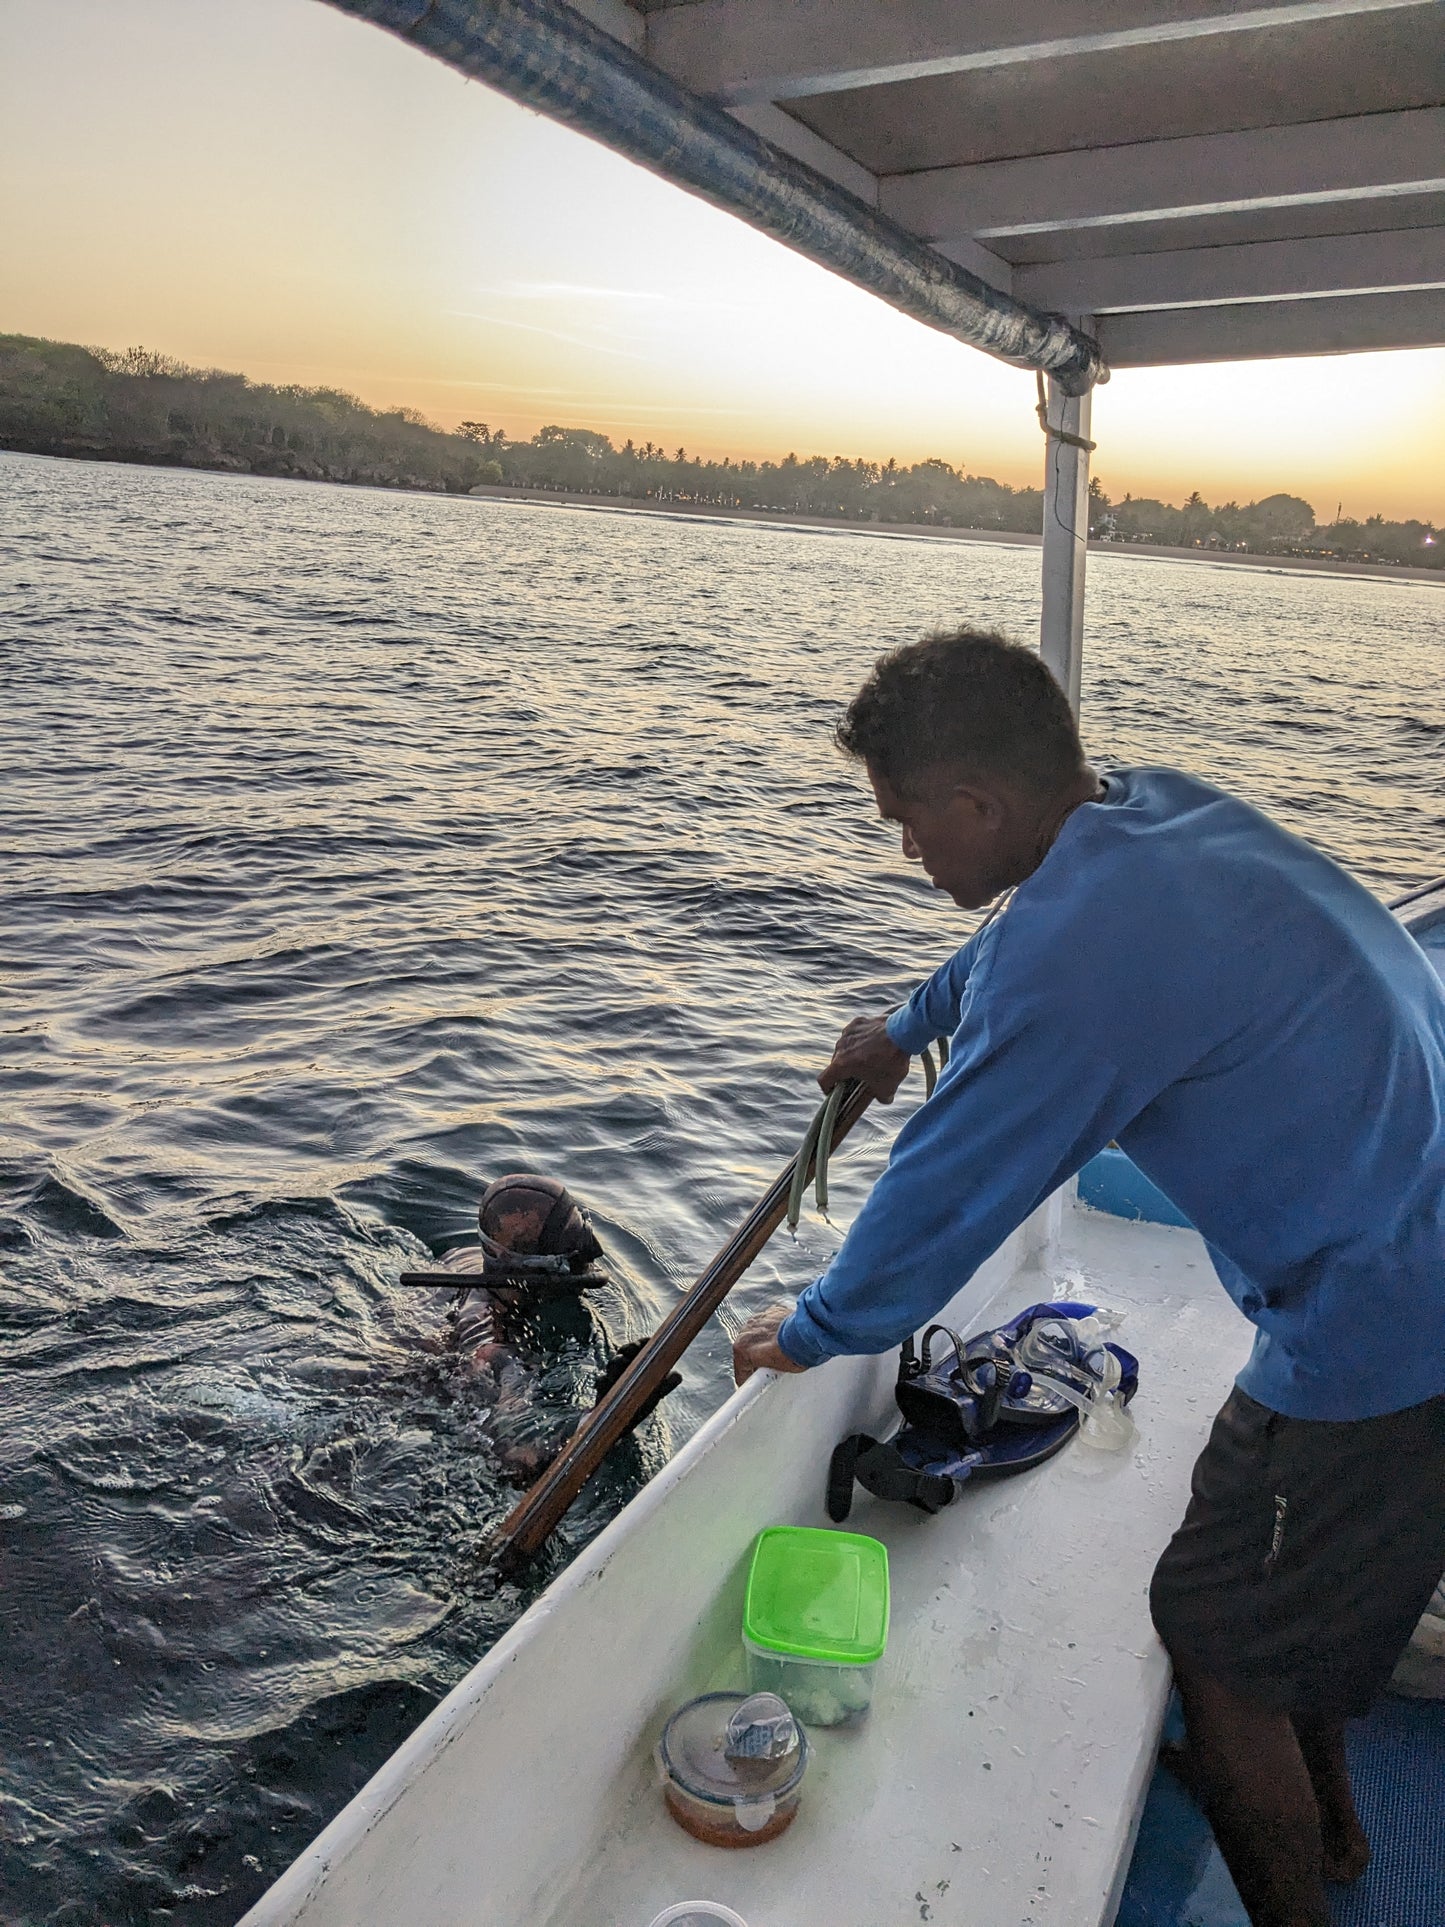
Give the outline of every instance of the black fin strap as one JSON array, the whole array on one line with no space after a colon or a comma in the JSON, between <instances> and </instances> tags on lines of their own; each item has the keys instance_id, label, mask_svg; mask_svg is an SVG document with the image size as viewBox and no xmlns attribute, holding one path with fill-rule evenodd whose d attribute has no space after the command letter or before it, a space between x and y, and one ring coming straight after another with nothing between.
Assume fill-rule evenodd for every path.
<instances>
[{"instance_id":1,"label":"black fin strap","mask_svg":"<svg viewBox=\"0 0 1445 1927\"><path fill-rule=\"evenodd\" d=\"M860 1454L855 1470L856 1479L875 1497L906 1502L931 1516L953 1501L956 1489L953 1481L946 1476L925 1473L907 1465L894 1444L876 1445Z\"/></svg>"},{"instance_id":2,"label":"black fin strap","mask_svg":"<svg viewBox=\"0 0 1445 1927\"><path fill-rule=\"evenodd\" d=\"M981 1380L986 1373L990 1381L981 1394L976 1421L978 1438L984 1435L996 1425L1006 1386L1011 1381L1012 1371L1006 1379L997 1361L989 1361L987 1365L978 1368L978 1375Z\"/></svg>"},{"instance_id":3,"label":"black fin strap","mask_svg":"<svg viewBox=\"0 0 1445 1927\"><path fill-rule=\"evenodd\" d=\"M830 1462L827 1498L828 1516L836 1523L843 1523L851 1509L852 1486L855 1480L876 1497L908 1503L931 1516L952 1502L956 1492L955 1482L947 1476L922 1472L906 1464L894 1444L882 1444L867 1435L857 1434L846 1439L835 1449Z\"/></svg>"},{"instance_id":4,"label":"black fin strap","mask_svg":"<svg viewBox=\"0 0 1445 1927\"><path fill-rule=\"evenodd\" d=\"M851 1508L856 1466L860 1450L875 1447L877 1442L866 1435L856 1434L845 1438L835 1449L830 1459L826 1495L826 1511L835 1524L841 1524L848 1518Z\"/></svg>"},{"instance_id":5,"label":"black fin strap","mask_svg":"<svg viewBox=\"0 0 1445 1927\"><path fill-rule=\"evenodd\" d=\"M932 1369L931 1348L935 1334L941 1334L949 1340L955 1351L958 1371L962 1374L965 1363L965 1350L963 1342L955 1330L949 1327L935 1323L927 1328L924 1334L922 1345L922 1364L924 1372Z\"/></svg>"}]
</instances>

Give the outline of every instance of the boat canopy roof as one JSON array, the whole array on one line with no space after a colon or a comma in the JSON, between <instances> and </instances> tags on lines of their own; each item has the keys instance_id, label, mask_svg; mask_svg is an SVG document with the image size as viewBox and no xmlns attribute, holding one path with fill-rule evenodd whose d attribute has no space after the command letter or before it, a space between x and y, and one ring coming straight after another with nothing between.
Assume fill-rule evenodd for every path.
<instances>
[{"instance_id":1,"label":"boat canopy roof","mask_svg":"<svg viewBox=\"0 0 1445 1927\"><path fill-rule=\"evenodd\" d=\"M1445 7L1440 0L776 0L402 0L336 0L508 93L591 133L948 332L1081 392L1109 366L1158 365L1445 344Z\"/></svg>"},{"instance_id":2,"label":"boat canopy roof","mask_svg":"<svg viewBox=\"0 0 1445 1927\"><path fill-rule=\"evenodd\" d=\"M1433 0L846 0L632 0L643 29L632 44L690 89L719 100L769 139L843 181L922 240L1031 306L1095 318L1107 362L1127 366L1445 343L1445 7Z\"/></svg>"}]
</instances>

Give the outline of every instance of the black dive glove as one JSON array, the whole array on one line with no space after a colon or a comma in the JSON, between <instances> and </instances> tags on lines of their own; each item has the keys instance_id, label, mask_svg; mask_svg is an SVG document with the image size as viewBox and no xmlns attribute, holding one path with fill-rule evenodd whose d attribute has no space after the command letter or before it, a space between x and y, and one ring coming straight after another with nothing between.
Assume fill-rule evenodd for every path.
<instances>
[{"instance_id":1,"label":"black dive glove","mask_svg":"<svg viewBox=\"0 0 1445 1927\"><path fill-rule=\"evenodd\" d=\"M618 1348L597 1378L594 1405L599 1403L617 1383L630 1364L636 1359L647 1340L633 1341ZM651 1414L663 1398L679 1387L682 1382L681 1373L673 1372L668 1374L633 1419L629 1430Z\"/></svg>"}]
</instances>

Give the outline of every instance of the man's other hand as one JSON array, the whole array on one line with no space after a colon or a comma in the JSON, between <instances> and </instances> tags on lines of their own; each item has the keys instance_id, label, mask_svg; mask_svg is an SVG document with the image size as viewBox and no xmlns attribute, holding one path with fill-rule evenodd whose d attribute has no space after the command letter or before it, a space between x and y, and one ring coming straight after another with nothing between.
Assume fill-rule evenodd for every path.
<instances>
[{"instance_id":1,"label":"man's other hand","mask_svg":"<svg viewBox=\"0 0 1445 1927\"><path fill-rule=\"evenodd\" d=\"M788 1373L798 1373L808 1369L790 1359L777 1342L776 1332L792 1311L792 1306L777 1306L755 1315L745 1324L733 1342L733 1366L736 1385L741 1386L758 1370L765 1369Z\"/></svg>"},{"instance_id":2,"label":"man's other hand","mask_svg":"<svg viewBox=\"0 0 1445 1927\"><path fill-rule=\"evenodd\" d=\"M911 1057L891 1040L886 1029L886 1016L854 1018L842 1031L829 1064L817 1079L824 1093L846 1079L858 1079L878 1101L887 1104L892 1102L910 1067Z\"/></svg>"}]
</instances>

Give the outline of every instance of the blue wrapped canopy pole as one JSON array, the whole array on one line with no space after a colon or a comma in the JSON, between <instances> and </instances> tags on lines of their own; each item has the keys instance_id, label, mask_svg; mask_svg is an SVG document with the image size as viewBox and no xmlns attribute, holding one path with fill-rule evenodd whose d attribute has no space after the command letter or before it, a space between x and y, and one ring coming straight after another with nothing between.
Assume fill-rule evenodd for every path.
<instances>
[{"instance_id":1,"label":"blue wrapped canopy pole","mask_svg":"<svg viewBox=\"0 0 1445 1927\"><path fill-rule=\"evenodd\" d=\"M924 323L1010 363L1048 373L1066 395L1081 395L1108 375L1096 343L1061 316L1035 311L952 262L812 168L777 149L710 102L690 93L559 0L330 0L330 4L384 27L459 71L601 142L754 226Z\"/></svg>"}]
</instances>

